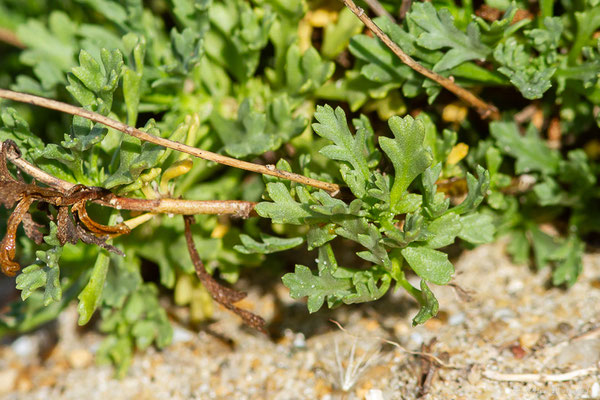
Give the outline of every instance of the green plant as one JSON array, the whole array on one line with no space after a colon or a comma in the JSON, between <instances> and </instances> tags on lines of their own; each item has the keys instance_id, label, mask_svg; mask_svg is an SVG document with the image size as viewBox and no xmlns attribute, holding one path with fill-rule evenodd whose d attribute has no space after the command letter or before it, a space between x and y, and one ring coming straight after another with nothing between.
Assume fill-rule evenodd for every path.
<instances>
[{"instance_id":1,"label":"green plant","mask_svg":"<svg viewBox=\"0 0 600 400\"><path fill-rule=\"evenodd\" d=\"M600 28L598 1L539 2L539 10L528 10L529 2L486 2L505 10L494 22L475 15L470 2L415 2L400 24L385 15L372 20L350 0L335 4L298 0L178 0L154 2L145 8L141 1L77 0L33 4L0 0L0 39L6 37L0 76L0 97L63 111L58 115L2 100L0 134L3 143L0 176L1 203L13 211L3 215L8 228L0 249L1 268L10 275L25 265L16 279L23 298L0 321L0 334L26 331L56 317L71 301L78 300L79 324L86 324L98 310L100 330L108 334L98 359L114 361L125 374L134 348L168 345L172 333L165 310L158 305L159 286L173 290L177 302L201 309L209 296L238 315L248 324L262 330L263 319L234 305L244 295L220 285L211 273L232 284L250 268L283 267L285 258L269 256L304 244L317 254L316 267L299 265L282 277L293 298L308 297L308 310L378 300L394 285L405 289L421 306L413 321L417 325L436 315L439 305L429 286L449 284L455 271L444 249L458 240L469 248L509 234L509 251L517 261L528 262L531 251L536 267L553 266L553 283L572 285L579 274L586 241L598 232L598 140L589 135L600 125L599 43L592 35ZM160 271L157 281L144 280L141 265L150 262ZM382 2L389 15L399 15L401 2ZM314 15L321 11L332 19L322 32ZM24 171L25 180L15 178L13 166ZM362 33L362 22L375 33L376 38ZM421 280L418 288L408 282L412 273ZM461 100L441 94L444 87ZM20 223L29 239L16 233ZM75 100L82 108L63 103ZM530 18L515 18L525 11ZM216 214L243 218L224 219ZM189 284L194 275L201 283Z\"/></svg>"}]
</instances>

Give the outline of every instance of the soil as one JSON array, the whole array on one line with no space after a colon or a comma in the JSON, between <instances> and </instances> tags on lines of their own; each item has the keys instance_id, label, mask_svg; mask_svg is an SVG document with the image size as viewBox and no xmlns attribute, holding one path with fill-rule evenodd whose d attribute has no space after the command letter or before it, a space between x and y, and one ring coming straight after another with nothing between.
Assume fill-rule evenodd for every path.
<instances>
[{"instance_id":1,"label":"soil","mask_svg":"<svg viewBox=\"0 0 600 400\"><path fill-rule=\"evenodd\" d=\"M456 286L434 287L441 306L438 317L421 326L412 328L411 320L417 311L416 303L399 290L372 304L344 307L309 315L303 303L290 299L285 288L279 284L261 292L248 283L249 297L241 304L269 320L270 335L261 335L241 325L237 317L222 309L218 310L213 322L195 330L175 322L174 344L161 351L152 349L136 354L128 375L122 380L115 379L112 367L95 365L93 355L103 338L93 330L81 331L76 328L77 312L72 308L63 313L58 321L35 332L3 343L0 347L0 398L7 399L367 399L567 399L600 398L600 319L600 254L587 254L584 258L584 270L577 283L568 290L548 286L550 270L533 271L522 265L511 264L500 242L463 253L456 262ZM177 309L174 316L185 312Z\"/></svg>"}]
</instances>

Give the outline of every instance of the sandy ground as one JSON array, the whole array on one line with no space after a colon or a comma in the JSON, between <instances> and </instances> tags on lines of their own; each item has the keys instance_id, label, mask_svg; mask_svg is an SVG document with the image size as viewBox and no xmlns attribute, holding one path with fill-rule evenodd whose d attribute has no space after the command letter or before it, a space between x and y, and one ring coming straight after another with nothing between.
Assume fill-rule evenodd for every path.
<instances>
[{"instance_id":1,"label":"sandy ground","mask_svg":"<svg viewBox=\"0 0 600 400\"><path fill-rule=\"evenodd\" d=\"M261 294L251 288L244 306L264 316L270 323L271 337L258 334L240 325L237 317L223 310L218 311L215 322L195 331L176 324L174 343L163 351L152 350L136 354L127 378L114 380L112 367L94 365L93 354L102 339L94 330L82 332L76 329L76 311L70 308L57 323L0 346L0 398L7 399L367 399L569 399L600 398L600 374L597 369L600 358L600 254L585 255L583 274L576 285L567 291L548 286L549 271L533 272L526 267L513 265L504 254L501 243L466 252L457 260L456 283L467 292L450 287L435 287L440 304L439 316L421 327L411 328L411 319L417 310L414 302L401 292L390 294L377 303L320 312L309 317L304 304L291 300L281 285ZM346 330L341 330L328 319L337 320ZM500 381L509 378L517 382Z\"/></svg>"}]
</instances>

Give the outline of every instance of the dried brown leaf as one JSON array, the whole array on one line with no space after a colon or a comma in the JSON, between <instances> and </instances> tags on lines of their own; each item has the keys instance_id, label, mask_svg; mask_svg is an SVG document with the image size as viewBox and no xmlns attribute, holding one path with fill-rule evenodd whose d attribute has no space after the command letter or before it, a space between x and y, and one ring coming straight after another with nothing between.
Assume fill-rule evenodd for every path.
<instances>
[{"instance_id":1,"label":"dried brown leaf","mask_svg":"<svg viewBox=\"0 0 600 400\"><path fill-rule=\"evenodd\" d=\"M43 243L43 234L40 229L44 226L37 223L32 219L31 213L26 213L23 217L22 222L23 226L26 236L32 240L39 245Z\"/></svg>"},{"instance_id":2,"label":"dried brown leaf","mask_svg":"<svg viewBox=\"0 0 600 400\"><path fill-rule=\"evenodd\" d=\"M16 239L17 229L21 222L24 216L29 210L29 208L33 201L34 200L28 197L24 197L17 205L10 216L7 223L7 231L0 245L0 267L3 273L8 276L14 276L20 268L19 264L13 261L16 251Z\"/></svg>"},{"instance_id":3,"label":"dried brown leaf","mask_svg":"<svg viewBox=\"0 0 600 400\"><path fill-rule=\"evenodd\" d=\"M76 244L79 237L75 225L69 212L68 207L59 207L58 211L57 220L57 237L61 245L63 245L66 243Z\"/></svg>"},{"instance_id":4,"label":"dried brown leaf","mask_svg":"<svg viewBox=\"0 0 600 400\"><path fill-rule=\"evenodd\" d=\"M76 231L79 239L83 242L87 244L93 244L105 249L106 250L124 257L125 255L121 250L114 246L105 242L111 237L107 236L99 237L91 233L86 230L78 224L76 226Z\"/></svg>"},{"instance_id":5,"label":"dried brown leaf","mask_svg":"<svg viewBox=\"0 0 600 400\"><path fill-rule=\"evenodd\" d=\"M29 208L33 202L38 202L39 209L44 209L52 220L52 216L45 205L49 204L58 208L57 222L58 228L57 235L61 246L68 242L74 244L80 239L83 243L93 244L120 255L124 255L120 250L105 242L111 237L131 232L127 225L108 226L97 223L89 217L85 208L86 202L91 200L108 199L112 194L104 188L76 185L66 192L62 192L54 189L41 187L34 183L29 184L21 180L17 180L10 174L6 162L10 151L12 159L20 157L20 151L13 141L8 140L3 142L0 152L0 201L5 207L10 208L17 203L9 218L7 225L7 231L0 245L0 266L3 273L13 277L20 268L19 264L14 261L16 250L16 236L18 227L22 222L26 235L38 244L42 244L43 236L39 228L42 226L34 222L29 212ZM77 216L77 224L75 224L69 212L69 205Z\"/></svg>"},{"instance_id":6,"label":"dried brown leaf","mask_svg":"<svg viewBox=\"0 0 600 400\"><path fill-rule=\"evenodd\" d=\"M130 229L124 224L120 224L113 226L104 225L92 220L87 213L85 206L87 199L82 199L75 203L72 207L72 211L77 214L79 221L91 232L95 234L104 235L108 235L112 237L124 234L130 233Z\"/></svg>"}]
</instances>

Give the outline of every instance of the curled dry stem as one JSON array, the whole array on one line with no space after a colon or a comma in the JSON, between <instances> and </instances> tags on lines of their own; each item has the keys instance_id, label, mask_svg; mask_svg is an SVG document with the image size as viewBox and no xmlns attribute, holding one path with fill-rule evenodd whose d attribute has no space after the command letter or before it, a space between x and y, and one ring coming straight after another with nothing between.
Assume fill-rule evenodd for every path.
<instances>
[{"instance_id":1,"label":"curled dry stem","mask_svg":"<svg viewBox=\"0 0 600 400\"><path fill-rule=\"evenodd\" d=\"M487 103L480 98L469 91L457 85L452 79L444 77L424 67L407 54L386 34L368 17L362 8L357 7L353 0L342 0L345 5L359 18L370 31L374 34L405 64L417 72L434 81L453 93L478 111L482 118L489 118L493 120L498 120L500 115L497 109L494 105Z\"/></svg>"},{"instance_id":2,"label":"curled dry stem","mask_svg":"<svg viewBox=\"0 0 600 400\"><path fill-rule=\"evenodd\" d=\"M85 243L96 245L123 256L119 249L107 243L108 238L129 233L131 229L126 223L113 226L103 225L90 218L86 209L87 202L92 201L108 207L140 211L150 211L154 213L203 214L231 214L241 217L249 217L253 212L255 203L240 201L198 201L171 199L160 199L150 200L123 198L115 196L104 188L73 184L56 178L28 163L20 157L20 152L15 143L8 140L0 144L0 203L9 209L16 205L8 220L6 233L0 244L0 268L5 275L14 276L21 266L14 261L16 250L16 237L18 226L23 224L26 235L38 244L42 242L43 234L39 231L40 225L35 223L30 213L30 206L35 202L44 203L54 206L57 210L56 218L57 224L57 237L61 245L68 243L75 244L80 240ZM7 159L40 182L50 185L52 187L42 187L34 183L29 184L14 178L10 173L6 165Z\"/></svg>"},{"instance_id":3,"label":"curled dry stem","mask_svg":"<svg viewBox=\"0 0 600 400\"><path fill-rule=\"evenodd\" d=\"M8 170L6 163L8 153L19 159L20 153L15 143L8 140L3 142L0 152L0 202L7 208L11 208L17 203L8 220L6 233L0 244L0 268L5 275L14 276L20 268L19 264L14 261L16 250L16 236L19 225L24 224L26 234L36 242L40 242L41 234L30 213L30 206L35 202L48 204L57 208L57 223L58 231L57 236L62 246L67 242L74 243L80 240L86 243L95 244L114 252L122 254L118 249L106 243L110 235L128 233L130 228L122 224L112 227L106 226L98 223L89 218L85 209L87 201L100 199L113 194L102 188L75 185L65 192L56 189L40 187L34 183L30 184L14 178ZM77 215L77 222L73 223L69 211L69 207L73 213ZM51 217L49 208L47 210L48 216Z\"/></svg>"},{"instance_id":4,"label":"curled dry stem","mask_svg":"<svg viewBox=\"0 0 600 400\"><path fill-rule=\"evenodd\" d=\"M0 245L0 266L4 274L8 276L14 276L20 269L20 265L14 261L13 262L16 252L16 241L17 229L24 217L29 211L29 208L33 201L31 197L26 196L20 200L8 219L6 233Z\"/></svg>"},{"instance_id":5,"label":"curled dry stem","mask_svg":"<svg viewBox=\"0 0 600 400\"><path fill-rule=\"evenodd\" d=\"M166 198L158 199L139 199L116 196L108 193L103 197L91 201L95 203L120 210L147 212L159 214L171 214L194 215L198 214L221 215L231 215L244 218L256 216L254 209L255 202L236 200L210 200L204 201ZM77 185L57 178L38 168L25 160L16 152L9 147L6 154L6 159L37 181L63 193L67 193Z\"/></svg>"}]
</instances>

